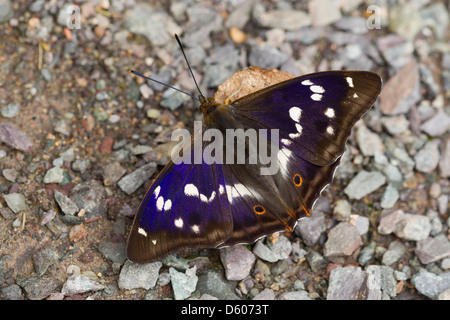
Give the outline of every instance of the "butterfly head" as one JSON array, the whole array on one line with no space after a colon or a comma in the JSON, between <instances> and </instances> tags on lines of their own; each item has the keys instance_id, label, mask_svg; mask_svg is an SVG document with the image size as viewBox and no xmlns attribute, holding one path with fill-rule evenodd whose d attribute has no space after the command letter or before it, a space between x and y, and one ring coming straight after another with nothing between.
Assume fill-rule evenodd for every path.
<instances>
[{"instance_id":1,"label":"butterfly head","mask_svg":"<svg viewBox=\"0 0 450 320\"><path fill-rule=\"evenodd\" d=\"M216 109L216 107L220 105L220 104L216 102L214 98L206 98L202 96L199 96L201 103L201 104L199 107L199 111L202 112L205 117L209 114L214 110Z\"/></svg>"}]
</instances>

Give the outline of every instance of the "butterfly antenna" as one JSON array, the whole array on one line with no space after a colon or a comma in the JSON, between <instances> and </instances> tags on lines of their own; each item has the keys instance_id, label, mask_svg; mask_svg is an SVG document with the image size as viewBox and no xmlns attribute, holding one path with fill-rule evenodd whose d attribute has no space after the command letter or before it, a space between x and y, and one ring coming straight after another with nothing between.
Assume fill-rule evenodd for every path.
<instances>
[{"instance_id":1,"label":"butterfly antenna","mask_svg":"<svg viewBox=\"0 0 450 320\"><path fill-rule=\"evenodd\" d=\"M177 34L175 33L174 35L181 50L188 67L195 84L200 94L200 96L199 96L201 101L205 101L206 99L201 92L199 87L192 70L186 55L182 44Z\"/></svg>"},{"instance_id":2,"label":"butterfly antenna","mask_svg":"<svg viewBox=\"0 0 450 320\"><path fill-rule=\"evenodd\" d=\"M150 78L139 73L133 70L130 70L129 72L145 79L150 80L161 85L168 87L181 93L185 94L198 101L201 102L198 98L190 94L172 86L154 79Z\"/></svg>"}]
</instances>

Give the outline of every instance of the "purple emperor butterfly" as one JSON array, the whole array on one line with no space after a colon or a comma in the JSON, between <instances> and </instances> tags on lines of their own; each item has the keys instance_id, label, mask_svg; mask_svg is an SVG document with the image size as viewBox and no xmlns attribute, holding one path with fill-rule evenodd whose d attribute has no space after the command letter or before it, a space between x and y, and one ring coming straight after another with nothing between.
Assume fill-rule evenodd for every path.
<instances>
[{"instance_id":1,"label":"purple emperor butterfly","mask_svg":"<svg viewBox=\"0 0 450 320\"><path fill-rule=\"evenodd\" d=\"M156 178L143 199L137 211L128 240L127 255L131 261L143 263L159 260L171 253L186 248L219 248L241 243L251 243L264 236L279 231L292 231L300 218L309 216L315 201L326 186L330 183L344 151L346 142L355 123L373 104L381 90L381 79L377 74L364 71L330 71L305 75L282 82L253 93L227 104L219 104L212 98L206 99L200 94L201 104L199 108L203 115L202 130L217 129L226 137L226 129L266 129L266 135L258 140L266 139L267 153L276 152L275 158L279 169L275 174L262 175L260 169L266 166L260 162L249 164L249 153L254 146L245 143L245 163L239 164L201 162L181 163L170 161ZM192 146L198 144L202 146L200 150L193 148L188 156L192 160L209 145L194 134L190 142ZM271 135L271 129L278 129L278 136ZM275 149L271 147L274 139L279 147ZM176 156L186 156L181 152Z\"/></svg>"}]
</instances>

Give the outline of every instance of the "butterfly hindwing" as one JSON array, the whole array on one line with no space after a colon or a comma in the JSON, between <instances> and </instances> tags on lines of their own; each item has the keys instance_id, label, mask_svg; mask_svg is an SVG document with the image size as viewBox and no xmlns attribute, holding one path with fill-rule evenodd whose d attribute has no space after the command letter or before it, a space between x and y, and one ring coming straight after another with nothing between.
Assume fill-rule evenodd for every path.
<instances>
[{"instance_id":1,"label":"butterfly hindwing","mask_svg":"<svg viewBox=\"0 0 450 320\"><path fill-rule=\"evenodd\" d=\"M223 173L220 164L188 164L184 163L176 164L170 162L157 177L139 206L129 237L127 249L127 255L130 260L137 262L146 262L159 260L170 253L185 248L193 248L214 247L228 239L232 231L231 209L226 193Z\"/></svg>"}]
</instances>

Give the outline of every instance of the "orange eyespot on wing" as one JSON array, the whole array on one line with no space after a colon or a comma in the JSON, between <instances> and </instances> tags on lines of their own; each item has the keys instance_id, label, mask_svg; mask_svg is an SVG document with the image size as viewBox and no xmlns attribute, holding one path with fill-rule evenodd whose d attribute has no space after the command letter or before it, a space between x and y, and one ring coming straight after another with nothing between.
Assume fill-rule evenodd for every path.
<instances>
[{"instance_id":1,"label":"orange eyespot on wing","mask_svg":"<svg viewBox=\"0 0 450 320\"><path fill-rule=\"evenodd\" d=\"M293 177L293 182L296 187L300 187L301 186L303 181L302 177L298 174L295 174Z\"/></svg>"},{"instance_id":2,"label":"orange eyespot on wing","mask_svg":"<svg viewBox=\"0 0 450 320\"><path fill-rule=\"evenodd\" d=\"M256 214L261 215L265 213L266 212L265 208L261 205L255 205L253 208L253 210Z\"/></svg>"}]
</instances>

